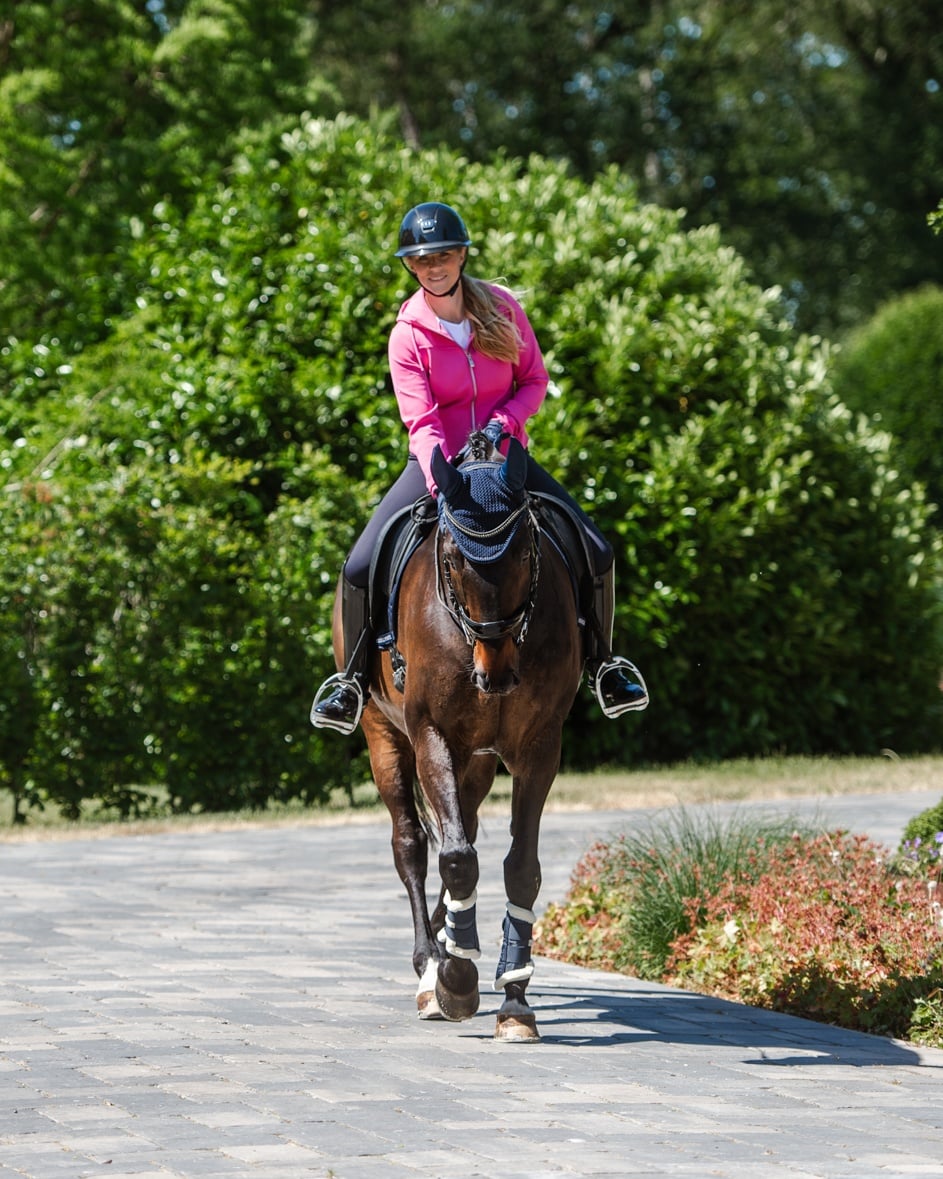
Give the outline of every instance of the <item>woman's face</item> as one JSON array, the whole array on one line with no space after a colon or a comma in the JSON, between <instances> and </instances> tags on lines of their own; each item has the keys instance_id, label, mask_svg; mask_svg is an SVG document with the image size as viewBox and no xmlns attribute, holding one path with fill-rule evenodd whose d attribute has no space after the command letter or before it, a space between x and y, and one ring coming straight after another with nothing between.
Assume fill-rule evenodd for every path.
<instances>
[{"instance_id":1,"label":"woman's face","mask_svg":"<svg viewBox=\"0 0 943 1179\"><path fill-rule=\"evenodd\" d=\"M458 247L420 256L413 256L406 259L409 270L421 281L423 287L432 294L446 294L456 282L467 254L466 247Z\"/></svg>"}]
</instances>

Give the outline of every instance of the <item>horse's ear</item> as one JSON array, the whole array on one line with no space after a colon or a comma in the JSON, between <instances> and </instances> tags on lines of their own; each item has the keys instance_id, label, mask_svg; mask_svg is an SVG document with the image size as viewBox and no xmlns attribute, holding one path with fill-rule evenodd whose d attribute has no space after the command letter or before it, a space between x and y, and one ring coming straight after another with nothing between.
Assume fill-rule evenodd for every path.
<instances>
[{"instance_id":1,"label":"horse's ear","mask_svg":"<svg viewBox=\"0 0 943 1179\"><path fill-rule=\"evenodd\" d=\"M455 467L445 458L440 446L436 444L433 451L431 461L431 471L437 487L447 503L463 486L463 479Z\"/></svg>"},{"instance_id":2,"label":"horse's ear","mask_svg":"<svg viewBox=\"0 0 943 1179\"><path fill-rule=\"evenodd\" d=\"M502 468L502 476L505 482L512 491L521 491L525 485L527 469L527 457L525 447L513 436L509 441L507 455Z\"/></svg>"}]
</instances>

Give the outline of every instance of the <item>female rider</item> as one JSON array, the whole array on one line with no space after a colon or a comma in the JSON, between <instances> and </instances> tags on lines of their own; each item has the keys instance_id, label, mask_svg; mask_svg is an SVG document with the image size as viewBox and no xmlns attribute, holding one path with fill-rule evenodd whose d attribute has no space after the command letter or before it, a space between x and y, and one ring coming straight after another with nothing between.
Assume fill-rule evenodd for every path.
<instances>
[{"instance_id":1,"label":"female rider","mask_svg":"<svg viewBox=\"0 0 943 1179\"><path fill-rule=\"evenodd\" d=\"M310 713L313 725L350 733L357 726L366 699L368 662L373 639L367 598L370 565L376 542L393 516L436 488L429 465L436 443L449 460L458 455L473 430L483 430L496 445L511 435L527 446L526 422L539 409L546 395L548 376L536 337L522 307L505 289L464 274L470 240L462 217L448 205L430 201L410 209L401 224L397 254L420 287L401 307L389 340L389 365L400 414L408 432L410 453L404 470L380 503L345 561L341 593L344 671L329 678L318 691ZM611 653L614 600L613 549L561 485L528 456L527 489L564 500L582 520L595 564L592 601L583 607L594 611L598 629L586 624L588 667L602 711L610 718L648 706L648 694L641 676L632 663Z\"/></svg>"}]
</instances>

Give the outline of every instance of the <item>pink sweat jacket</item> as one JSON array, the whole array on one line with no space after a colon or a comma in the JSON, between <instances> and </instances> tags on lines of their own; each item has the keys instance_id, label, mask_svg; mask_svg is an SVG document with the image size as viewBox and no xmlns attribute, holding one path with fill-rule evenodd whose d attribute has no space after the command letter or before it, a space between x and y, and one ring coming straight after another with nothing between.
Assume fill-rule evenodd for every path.
<instances>
[{"instance_id":1,"label":"pink sweat jacket","mask_svg":"<svg viewBox=\"0 0 943 1179\"><path fill-rule=\"evenodd\" d=\"M506 290L493 287L499 300L516 323L523 343L516 365L481 355L472 341L467 351L454 341L429 306L421 288L402 305L389 338L388 354L392 381L400 415L408 431L410 451L419 461L430 493L436 488L430 469L432 451L438 442L447 458L452 459L465 444L471 430L483 428L492 418L501 422L503 429L526 446L529 439L524 424L540 407L546 395L548 375L536 337L523 308Z\"/></svg>"}]
</instances>

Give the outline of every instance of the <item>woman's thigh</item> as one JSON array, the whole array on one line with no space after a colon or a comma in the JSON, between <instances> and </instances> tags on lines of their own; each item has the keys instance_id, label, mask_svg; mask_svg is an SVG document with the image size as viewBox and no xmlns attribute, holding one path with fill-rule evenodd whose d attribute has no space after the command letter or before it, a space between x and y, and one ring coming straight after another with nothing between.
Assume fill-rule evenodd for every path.
<instances>
[{"instance_id":1,"label":"woman's thigh","mask_svg":"<svg viewBox=\"0 0 943 1179\"><path fill-rule=\"evenodd\" d=\"M344 575L351 584L367 589L371 561L376 544L389 521L400 511L409 507L425 494L427 490L419 462L410 458L405 468L378 505L369 521L350 551L344 566Z\"/></svg>"}]
</instances>

